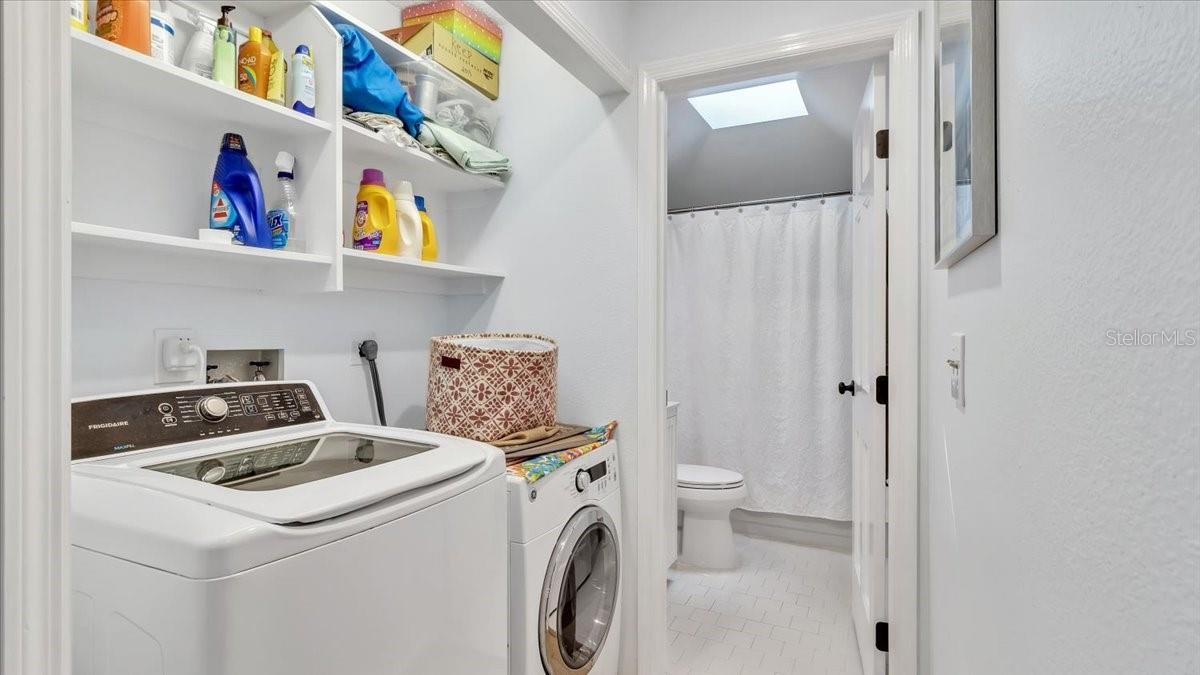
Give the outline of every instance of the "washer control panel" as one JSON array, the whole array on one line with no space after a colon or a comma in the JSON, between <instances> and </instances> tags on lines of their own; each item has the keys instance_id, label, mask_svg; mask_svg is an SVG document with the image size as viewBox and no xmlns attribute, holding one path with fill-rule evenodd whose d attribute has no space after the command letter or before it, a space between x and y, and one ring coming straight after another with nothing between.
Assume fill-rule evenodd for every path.
<instances>
[{"instance_id":1,"label":"washer control panel","mask_svg":"<svg viewBox=\"0 0 1200 675\"><path fill-rule=\"evenodd\" d=\"M310 386L304 382L235 383L219 387L164 390L160 392L140 393L72 402L72 460L86 459L221 436L225 436L322 421L325 417Z\"/></svg>"}]
</instances>

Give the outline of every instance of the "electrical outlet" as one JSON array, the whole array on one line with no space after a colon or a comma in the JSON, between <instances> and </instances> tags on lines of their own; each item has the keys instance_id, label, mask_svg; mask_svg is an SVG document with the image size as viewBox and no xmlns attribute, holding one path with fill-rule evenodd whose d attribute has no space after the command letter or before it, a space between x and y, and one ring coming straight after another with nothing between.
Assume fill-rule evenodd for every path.
<instances>
[{"instance_id":1,"label":"electrical outlet","mask_svg":"<svg viewBox=\"0 0 1200 675\"><path fill-rule=\"evenodd\" d=\"M204 383L204 359L198 354L191 352L190 348L194 346L195 331L191 329L155 329L153 357L155 361L155 384L192 383Z\"/></svg>"},{"instance_id":2,"label":"electrical outlet","mask_svg":"<svg viewBox=\"0 0 1200 675\"><path fill-rule=\"evenodd\" d=\"M361 367L365 365L366 361L359 355L358 350L360 344L366 340L379 340L374 332L363 332L354 338L349 351L351 356L351 366Z\"/></svg>"}]
</instances>

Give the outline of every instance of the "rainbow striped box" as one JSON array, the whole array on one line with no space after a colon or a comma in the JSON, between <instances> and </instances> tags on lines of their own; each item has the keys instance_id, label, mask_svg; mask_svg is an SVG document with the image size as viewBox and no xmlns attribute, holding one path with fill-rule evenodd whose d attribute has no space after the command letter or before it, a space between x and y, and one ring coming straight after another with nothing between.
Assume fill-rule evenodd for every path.
<instances>
[{"instance_id":1,"label":"rainbow striped box","mask_svg":"<svg viewBox=\"0 0 1200 675\"><path fill-rule=\"evenodd\" d=\"M499 25L478 8L463 0L437 0L403 8L401 15L403 28L407 28L432 23L438 24L450 31L454 36L494 62L499 63L502 43L502 30Z\"/></svg>"}]
</instances>

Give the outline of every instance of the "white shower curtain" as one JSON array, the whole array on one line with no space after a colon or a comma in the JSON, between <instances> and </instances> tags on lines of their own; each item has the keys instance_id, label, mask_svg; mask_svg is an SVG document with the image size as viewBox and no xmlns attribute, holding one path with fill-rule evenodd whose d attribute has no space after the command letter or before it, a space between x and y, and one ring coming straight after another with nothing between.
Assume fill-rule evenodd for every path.
<instances>
[{"instance_id":1,"label":"white shower curtain","mask_svg":"<svg viewBox=\"0 0 1200 675\"><path fill-rule=\"evenodd\" d=\"M850 520L851 398L837 395L837 382L851 379L851 269L850 204L847 197L812 200L670 215L667 224L667 385L670 399L678 401L677 461L731 468L745 475L749 509L839 520Z\"/></svg>"}]
</instances>

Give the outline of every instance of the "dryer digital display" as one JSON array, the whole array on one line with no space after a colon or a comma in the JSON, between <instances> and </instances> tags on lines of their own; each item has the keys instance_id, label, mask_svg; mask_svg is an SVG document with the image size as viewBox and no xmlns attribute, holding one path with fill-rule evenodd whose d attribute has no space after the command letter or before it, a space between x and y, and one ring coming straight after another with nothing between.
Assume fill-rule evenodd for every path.
<instances>
[{"instance_id":1,"label":"dryer digital display","mask_svg":"<svg viewBox=\"0 0 1200 675\"><path fill-rule=\"evenodd\" d=\"M601 462L586 469L589 476L592 481L595 481L603 477L607 474L607 462Z\"/></svg>"}]
</instances>

